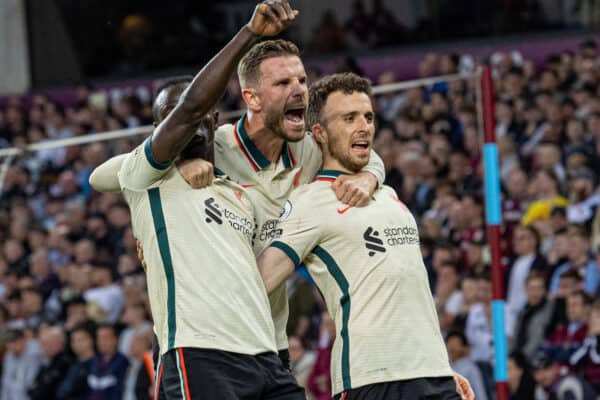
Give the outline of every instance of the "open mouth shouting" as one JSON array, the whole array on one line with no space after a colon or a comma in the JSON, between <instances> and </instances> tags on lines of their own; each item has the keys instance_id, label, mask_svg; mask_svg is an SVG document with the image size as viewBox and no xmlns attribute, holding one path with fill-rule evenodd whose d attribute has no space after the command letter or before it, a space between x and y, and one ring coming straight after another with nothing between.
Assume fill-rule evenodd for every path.
<instances>
[{"instance_id":1,"label":"open mouth shouting","mask_svg":"<svg viewBox=\"0 0 600 400\"><path fill-rule=\"evenodd\" d=\"M352 152L360 156L364 155L368 155L370 151L371 144L370 140L366 139L354 139L351 145L352 151Z\"/></svg>"},{"instance_id":2,"label":"open mouth shouting","mask_svg":"<svg viewBox=\"0 0 600 400\"><path fill-rule=\"evenodd\" d=\"M284 116L284 121L287 126L293 130L305 130L305 115L306 109L304 105L299 105L297 106L290 106L285 109Z\"/></svg>"}]
</instances>

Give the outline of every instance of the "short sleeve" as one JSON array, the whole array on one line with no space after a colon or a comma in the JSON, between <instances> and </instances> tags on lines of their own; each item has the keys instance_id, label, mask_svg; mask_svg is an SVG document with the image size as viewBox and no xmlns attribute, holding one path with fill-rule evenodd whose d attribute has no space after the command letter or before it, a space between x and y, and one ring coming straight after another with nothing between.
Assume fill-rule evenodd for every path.
<instances>
[{"instance_id":1,"label":"short sleeve","mask_svg":"<svg viewBox=\"0 0 600 400\"><path fill-rule=\"evenodd\" d=\"M322 221L314 211L314 207L311 207L309 196L304 195L296 196L294 194L300 192L305 192L304 188L296 190L285 204L280 217L278 225L281 230L280 237L271 243L271 247L276 247L285 252L297 267L305 258L320 243L322 234Z\"/></svg>"},{"instance_id":2,"label":"short sleeve","mask_svg":"<svg viewBox=\"0 0 600 400\"><path fill-rule=\"evenodd\" d=\"M119 172L119 182L122 189L141 190L145 190L163 177L168 172L173 163L159 163L154 160L151 147L151 138L148 138L125 158Z\"/></svg>"}]
</instances>

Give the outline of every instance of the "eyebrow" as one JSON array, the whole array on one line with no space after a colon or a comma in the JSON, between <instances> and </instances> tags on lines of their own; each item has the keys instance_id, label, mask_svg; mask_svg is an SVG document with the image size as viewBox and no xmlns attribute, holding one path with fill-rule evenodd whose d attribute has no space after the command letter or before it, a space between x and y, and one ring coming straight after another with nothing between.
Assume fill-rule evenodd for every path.
<instances>
[{"instance_id":1,"label":"eyebrow","mask_svg":"<svg viewBox=\"0 0 600 400\"><path fill-rule=\"evenodd\" d=\"M346 112L339 115L343 118L346 117L359 115L363 114L359 111L355 111ZM374 112L372 111L366 111L368 112L364 112L364 114L364 115L372 117L374 116Z\"/></svg>"}]
</instances>

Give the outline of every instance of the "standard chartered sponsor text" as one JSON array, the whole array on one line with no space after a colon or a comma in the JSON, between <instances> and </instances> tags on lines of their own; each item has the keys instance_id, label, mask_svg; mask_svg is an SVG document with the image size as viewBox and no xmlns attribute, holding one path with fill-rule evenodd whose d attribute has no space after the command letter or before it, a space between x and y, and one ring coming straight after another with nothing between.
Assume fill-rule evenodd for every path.
<instances>
[{"instance_id":1,"label":"standard chartered sponsor text","mask_svg":"<svg viewBox=\"0 0 600 400\"><path fill-rule=\"evenodd\" d=\"M404 227L389 227L384 229L383 232L386 238L386 243L391 246L404 245L419 245L419 237L417 228L409 226Z\"/></svg>"}]
</instances>

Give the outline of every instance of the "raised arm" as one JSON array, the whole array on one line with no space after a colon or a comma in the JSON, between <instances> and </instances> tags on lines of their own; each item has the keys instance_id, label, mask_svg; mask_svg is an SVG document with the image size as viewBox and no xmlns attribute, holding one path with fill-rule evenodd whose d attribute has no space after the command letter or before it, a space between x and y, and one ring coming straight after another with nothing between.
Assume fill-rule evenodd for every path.
<instances>
[{"instance_id":1,"label":"raised arm","mask_svg":"<svg viewBox=\"0 0 600 400\"><path fill-rule=\"evenodd\" d=\"M195 77L192 82L181 96L179 103L155 131L152 138L151 147L153 158L159 165L172 161L188 143L196 132L203 116L209 112L216 104L223 93L233 71L244 54L254 43L259 36L273 36L285 29L295 18L297 11L293 11L289 4L289 0L272 0L258 4L249 23L242 28L234 37Z\"/></svg>"}]
</instances>

